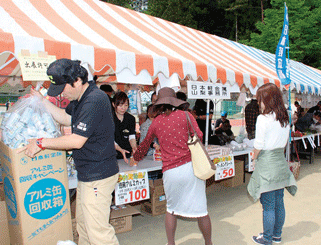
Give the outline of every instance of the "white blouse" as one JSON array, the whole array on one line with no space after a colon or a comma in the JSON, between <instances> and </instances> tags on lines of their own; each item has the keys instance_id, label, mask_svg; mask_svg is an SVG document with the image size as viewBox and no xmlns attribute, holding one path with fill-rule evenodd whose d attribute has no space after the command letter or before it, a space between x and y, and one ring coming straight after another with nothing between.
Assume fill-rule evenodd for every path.
<instances>
[{"instance_id":1,"label":"white blouse","mask_svg":"<svg viewBox=\"0 0 321 245\"><path fill-rule=\"evenodd\" d=\"M256 126L255 139L254 144L254 148L260 150L272 150L278 148L284 148L288 142L290 126L288 125L285 127L281 127L281 126L280 122L275 120L275 114L273 113L274 114L263 115L259 115L257 119Z\"/></svg>"}]
</instances>

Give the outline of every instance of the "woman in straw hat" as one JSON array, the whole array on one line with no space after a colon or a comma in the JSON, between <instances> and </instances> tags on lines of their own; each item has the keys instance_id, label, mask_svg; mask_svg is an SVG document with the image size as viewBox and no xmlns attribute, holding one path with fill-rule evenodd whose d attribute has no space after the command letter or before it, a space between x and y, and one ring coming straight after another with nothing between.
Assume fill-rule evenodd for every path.
<instances>
[{"instance_id":1,"label":"woman in straw hat","mask_svg":"<svg viewBox=\"0 0 321 245\"><path fill-rule=\"evenodd\" d=\"M205 181L201 180L194 176L190 151L187 145L188 137L188 130L192 131L192 129L188 124L186 113L178 108L185 108L186 101L177 99L174 89L165 87L159 90L158 98L155 104L155 109L158 115L151 124L145 139L139 146L134 154L130 164L133 165L144 157L155 137L158 138L162 155L162 165L164 188L167 201L167 210L165 218L165 225L168 242L168 245L175 245L175 234L177 223L177 216L181 216L191 218L197 218L199 227L205 240L205 245L211 245L211 221L207 211L207 204L205 188L206 188ZM203 136L193 116L188 111L187 113L190 118L194 128L201 139Z\"/></svg>"}]
</instances>

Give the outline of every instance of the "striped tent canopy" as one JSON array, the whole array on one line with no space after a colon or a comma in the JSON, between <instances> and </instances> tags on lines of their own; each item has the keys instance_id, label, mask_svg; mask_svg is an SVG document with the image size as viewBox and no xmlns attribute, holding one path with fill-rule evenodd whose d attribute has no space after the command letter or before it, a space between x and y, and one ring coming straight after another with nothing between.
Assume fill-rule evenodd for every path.
<instances>
[{"instance_id":1,"label":"striped tent canopy","mask_svg":"<svg viewBox=\"0 0 321 245\"><path fill-rule=\"evenodd\" d=\"M160 75L167 80L174 74L182 80L186 79L228 83L234 91L239 91L243 85L248 88L254 93L258 87L265 83L274 83L280 86L275 70L274 55L212 35L124 8L96 0L0 0L0 85L7 83L13 85L21 81L21 70L17 58L21 50L28 50L32 53L46 52L50 55L55 55L57 59L66 58L82 60L82 64L87 65L92 74L98 75L101 81L110 81L115 80L121 83L152 85ZM291 86L297 90L317 94L321 93L321 72L301 63L291 61L291 77L293 82Z\"/></svg>"}]
</instances>

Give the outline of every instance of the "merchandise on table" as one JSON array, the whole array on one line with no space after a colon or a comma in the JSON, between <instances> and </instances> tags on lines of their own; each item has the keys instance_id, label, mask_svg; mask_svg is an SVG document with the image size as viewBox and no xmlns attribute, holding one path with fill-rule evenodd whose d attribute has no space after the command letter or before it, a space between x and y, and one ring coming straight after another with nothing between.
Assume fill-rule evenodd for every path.
<instances>
[{"instance_id":1,"label":"merchandise on table","mask_svg":"<svg viewBox=\"0 0 321 245\"><path fill-rule=\"evenodd\" d=\"M221 146L217 145L209 145L206 147L207 153L208 151L209 156L220 156L218 155L224 156L228 155L232 153L231 149L228 147Z\"/></svg>"},{"instance_id":2,"label":"merchandise on table","mask_svg":"<svg viewBox=\"0 0 321 245\"><path fill-rule=\"evenodd\" d=\"M54 121L52 117L46 110L43 104L39 98L35 96L31 96L29 97L20 99L15 105L10 108L11 109L4 114L3 119L0 127L2 132L1 138L4 143L11 148L14 149L21 147L28 144L28 139L45 138L54 138L59 136L60 132L58 127Z\"/></svg>"},{"instance_id":3,"label":"merchandise on table","mask_svg":"<svg viewBox=\"0 0 321 245\"><path fill-rule=\"evenodd\" d=\"M235 141L231 141L229 145L227 146L233 151L240 151L244 150L249 147L248 144L244 143L238 143Z\"/></svg>"},{"instance_id":4,"label":"merchandise on table","mask_svg":"<svg viewBox=\"0 0 321 245\"><path fill-rule=\"evenodd\" d=\"M160 150L154 150L153 155L153 160L156 161L162 161L161 152Z\"/></svg>"}]
</instances>

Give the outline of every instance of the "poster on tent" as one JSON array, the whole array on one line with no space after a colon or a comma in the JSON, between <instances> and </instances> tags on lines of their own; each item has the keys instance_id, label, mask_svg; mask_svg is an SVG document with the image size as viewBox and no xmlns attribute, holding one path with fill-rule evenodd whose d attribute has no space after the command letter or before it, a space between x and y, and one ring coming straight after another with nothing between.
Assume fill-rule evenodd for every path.
<instances>
[{"instance_id":1,"label":"poster on tent","mask_svg":"<svg viewBox=\"0 0 321 245\"><path fill-rule=\"evenodd\" d=\"M47 69L52 62L56 60L56 56L48 55L30 54L28 53L26 54L23 53L19 55L19 59L23 80L28 81L48 81L50 80L48 76L47 75Z\"/></svg>"},{"instance_id":2,"label":"poster on tent","mask_svg":"<svg viewBox=\"0 0 321 245\"><path fill-rule=\"evenodd\" d=\"M214 157L213 162L216 166L215 181L220 180L228 178L235 176L235 175L234 157L231 153L230 155Z\"/></svg>"},{"instance_id":3,"label":"poster on tent","mask_svg":"<svg viewBox=\"0 0 321 245\"><path fill-rule=\"evenodd\" d=\"M188 99L230 99L230 90L228 86L222 84L216 83L194 82L196 81L187 81L187 85Z\"/></svg>"},{"instance_id":4,"label":"poster on tent","mask_svg":"<svg viewBox=\"0 0 321 245\"><path fill-rule=\"evenodd\" d=\"M149 199L150 197L149 189L148 172L145 170L139 170L141 171L125 172L119 174L118 183L116 184L115 193L115 202L116 206L125 204L139 201Z\"/></svg>"}]
</instances>

